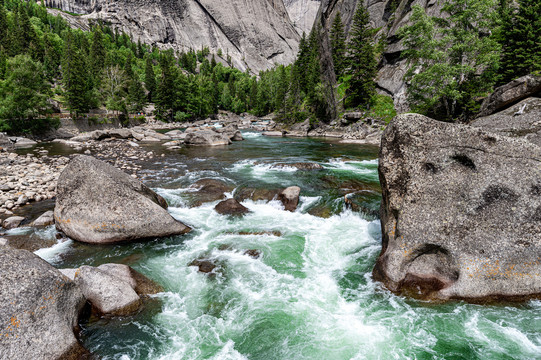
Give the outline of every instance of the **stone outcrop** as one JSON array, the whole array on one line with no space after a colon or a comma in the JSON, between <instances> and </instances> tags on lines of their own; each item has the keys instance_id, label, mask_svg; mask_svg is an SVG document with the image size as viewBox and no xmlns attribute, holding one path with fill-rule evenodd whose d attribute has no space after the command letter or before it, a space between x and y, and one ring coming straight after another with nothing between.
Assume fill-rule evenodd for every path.
<instances>
[{"instance_id":1,"label":"stone outcrop","mask_svg":"<svg viewBox=\"0 0 541 360\"><path fill-rule=\"evenodd\" d=\"M207 0L164 0L160 1L126 0L117 1L93 0L45 0L47 6L85 15L76 17L62 13L74 26L87 27L90 21L100 19L105 21L115 28L132 35L135 40L165 48L172 48L179 51L196 50L207 47L215 54L220 48L226 58L226 53L230 55L234 66L244 71L249 68L255 72L273 67L274 63L287 64L295 60L300 37L290 20L286 9L282 0L250 0L246 1L230 0L221 1ZM223 62L227 59L217 59Z\"/></svg>"},{"instance_id":2,"label":"stone outcrop","mask_svg":"<svg viewBox=\"0 0 541 360\"><path fill-rule=\"evenodd\" d=\"M199 206L204 203L209 202L213 202L219 200L225 199L226 195L224 194L233 190L233 188L224 182L220 180L214 179L201 179L196 182L189 187L195 190L193 194L195 198L191 205L195 206Z\"/></svg>"},{"instance_id":3,"label":"stone outcrop","mask_svg":"<svg viewBox=\"0 0 541 360\"><path fill-rule=\"evenodd\" d=\"M499 300L518 300L541 295L541 245L538 239L541 228L541 184L540 180L541 148L525 140L511 138L470 126L438 122L418 114L398 115L384 132L379 159L379 171L383 197L381 215L383 246L373 273L375 279L381 281L392 291L430 299L464 299L474 301Z\"/></svg>"},{"instance_id":4,"label":"stone outcrop","mask_svg":"<svg viewBox=\"0 0 541 360\"><path fill-rule=\"evenodd\" d=\"M108 164L89 156L79 155L72 159L59 177L57 187L57 199L54 212L56 228L71 238L81 242L102 244L183 234L189 232L191 229L175 219L166 211L167 205L164 199L137 180Z\"/></svg>"},{"instance_id":5,"label":"stone outcrop","mask_svg":"<svg viewBox=\"0 0 541 360\"><path fill-rule=\"evenodd\" d=\"M522 138L537 145L541 146L541 98L535 98L531 97L524 100L506 109L491 115L479 118L470 123L471 126L480 128L494 132L505 136Z\"/></svg>"},{"instance_id":6,"label":"stone outcrop","mask_svg":"<svg viewBox=\"0 0 541 360\"><path fill-rule=\"evenodd\" d=\"M541 95L541 76L530 75L526 75L497 88L482 104L478 117L484 117L493 114L526 98L537 94Z\"/></svg>"},{"instance_id":7,"label":"stone outcrop","mask_svg":"<svg viewBox=\"0 0 541 360\"><path fill-rule=\"evenodd\" d=\"M43 227L51 225L55 224L54 223L54 212L52 211L47 211L35 220L33 221L32 226L39 227Z\"/></svg>"},{"instance_id":8,"label":"stone outcrop","mask_svg":"<svg viewBox=\"0 0 541 360\"><path fill-rule=\"evenodd\" d=\"M59 359L78 359L86 352L77 341L73 331L76 327L79 313L85 303L85 299L76 284L62 275L59 271L32 253L24 250L15 250L0 246L0 359L31 359L42 360Z\"/></svg>"}]
</instances>

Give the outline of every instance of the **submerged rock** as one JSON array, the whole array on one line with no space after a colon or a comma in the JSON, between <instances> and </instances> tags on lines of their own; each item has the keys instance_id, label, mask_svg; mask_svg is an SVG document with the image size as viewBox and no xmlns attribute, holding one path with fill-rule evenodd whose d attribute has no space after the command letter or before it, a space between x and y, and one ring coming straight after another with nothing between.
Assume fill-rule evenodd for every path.
<instances>
[{"instance_id":1,"label":"submerged rock","mask_svg":"<svg viewBox=\"0 0 541 360\"><path fill-rule=\"evenodd\" d=\"M194 194L196 198L193 205L195 206L199 206L204 203L208 202L212 202L226 198L225 192L229 192L234 189L224 182L220 180L214 179L201 179L191 185L191 188L198 190Z\"/></svg>"},{"instance_id":2,"label":"submerged rock","mask_svg":"<svg viewBox=\"0 0 541 360\"><path fill-rule=\"evenodd\" d=\"M297 163L278 163L272 166L272 168L282 168L293 167L298 169L299 170L322 170L323 168L324 167L319 164L315 163L304 162L301 162Z\"/></svg>"},{"instance_id":3,"label":"submerged rock","mask_svg":"<svg viewBox=\"0 0 541 360\"><path fill-rule=\"evenodd\" d=\"M390 290L430 299L464 299L474 301L497 300L518 300L541 295L541 244L538 239L541 228L541 182L539 176L541 148L526 141L502 136L469 126L438 122L417 114L396 116L384 133L379 159L379 172L383 195L381 214L383 246L373 273L375 279L383 282Z\"/></svg>"},{"instance_id":4,"label":"submerged rock","mask_svg":"<svg viewBox=\"0 0 541 360\"><path fill-rule=\"evenodd\" d=\"M69 237L78 241L89 243L103 244L183 234L189 232L190 228L173 218L166 210L167 205L165 200L141 183L123 172L104 162L88 156L81 155L75 157L64 170L59 178L57 186L57 198L54 214L57 229L63 232Z\"/></svg>"},{"instance_id":5,"label":"submerged rock","mask_svg":"<svg viewBox=\"0 0 541 360\"><path fill-rule=\"evenodd\" d=\"M211 273L218 266L212 262L212 261L204 259L198 259L193 261L187 266L194 266L198 267L198 271L204 273Z\"/></svg>"},{"instance_id":6,"label":"submerged rock","mask_svg":"<svg viewBox=\"0 0 541 360\"><path fill-rule=\"evenodd\" d=\"M62 359L78 359L86 352L78 342L72 330L76 327L79 313L85 303L83 295L74 282L68 279L52 266L34 254L24 250L16 250L3 247L0 252L0 359L35 359L39 360Z\"/></svg>"},{"instance_id":7,"label":"submerged rock","mask_svg":"<svg viewBox=\"0 0 541 360\"><path fill-rule=\"evenodd\" d=\"M223 215L243 215L250 212L248 208L247 208L241 204L236 200L231 198L223 201L217 204L215 208L215 211Z\"/></svg>"},{"instance_id":8,"label":"submerged rock","mask_svg":"<svg viewBox=\"0 0 541 360\"><path fill-rule=\"evenodd\" d=\"M287 188L283 190L278 194L278 198L283 204L286 211L294 212L298 206L300 193L301 189L297 186L293 186Z\"/></svg>"}]
</instances>

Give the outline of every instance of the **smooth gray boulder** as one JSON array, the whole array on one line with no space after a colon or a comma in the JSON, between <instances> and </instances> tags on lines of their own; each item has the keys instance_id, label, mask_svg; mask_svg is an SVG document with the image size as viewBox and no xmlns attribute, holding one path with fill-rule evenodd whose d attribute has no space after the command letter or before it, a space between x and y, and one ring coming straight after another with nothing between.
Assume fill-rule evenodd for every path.
<instances>
[{"instance_id":1,"label":"smooth gray boulder","mask_svg":"<svg viewBox=\"0 0 541 360\"><path fill-rule=\"evenodd\" d=\"M523 138L537 145L541 146L541 98L530 97L506 109L491 115L479 118L470 123L471 126L494 132L506 136Z\"/></svg>"},{"instance_id":2,"label":"smooth gray boulder","mask_svg":"<svg viewBox=\"0 0 541 360\"><path fill-rule=\"evenodd\" d=\"M498 300L520 300L541 295L541 244L538 237L541 232L541 148L524 140L506 137L471 126L439 122L418 114L407 114L395 117L383 134L379 160L379 173L382 190L381 222L383 238L382 250L373 272L374 278L394 292L407 294L426 299L464 299L478 302Z\"/></svg>"},{"instance_id":3,"label":"smooth gray boulder","mask_svg":"<svg viewBox=\"0 0 541 360\"><path fill-rule=\"evenodd\" d=\"M488 98L483 101L478 117L488 116L517 102L533 95L541 93L541 75L526 75L510 82L497 88Z\"/></svg>"},{"instance_id":4,"label":"smooth gray boulder","mask_svg":"<svg viewBox=\"0 0 541 360\"><path fill-rule=\"evenodd\" d=\"M81 266L75 273L74 281L80 287L82 292L86 298L92 305L93 309L100 315L115 316L123 316L130 315L139 310L142 304L140 297L129 283L123 279L109 273L101 269L89 266Z\"/></svg>"},{"instance_id":5,"label":"smooth gray boulder","mask_svg":"<svg viewBox=\"0 0 541 360\"><path fill-rule=\"evenodd\" d=\"M278 194L278 198L283 204L286 211L294 212L298 205L301 188L297 186L293 186L287 188L283 190Z\"/></svg>"},{"instance_id":6,"label":"smooth gray boulder","mask_svg":"<svg viewBox=\"0 0 541 360\"><path fill-rule=\"evenodd\" d=\"M38 227L44 227L55 224L54 223L54 213L52 210L46 212L36 219L32 224L33 226Z\"/></svg>"},{"instance_id":7,"label":"smooth gray boulder","mask_svg":"<svg viewBox=\"0 0 541 360\"><path fill-rule=\"evenodd\" d=\"M19 227L21 223L25 220L25 218L20 216L12 216L6 219L2 222L2 226L6 229L13 229Z\"/></svg>"},{"instance_id":8,"label":"smooth gray boulder","mask_svg":"<svg viewBox=\"0 0 541 360\"><path fill-rule=\"evenodd\" d=\"M60 175L57 185L57 198L54 213L56 227L72 239L87 243L104 244L184 234L190 231L189 227L176 220L167 212L165 200L137 180L108 164L89 156L80 155L73 158Z\"/></svg>"},{"instance_id":9,"label":"smooth gray boulder","mask_svg":"<svg viewBox=\"0 0 541 360\"><path fill-rule=\"evenodd\" d=\"M193 132L188 132L183 142L188 145L201 146L217 146L230 145L231 141L228 136L224 134L218 133L212 130L203 130L199 131Z\"/></svg>"},{"instance_id":10,"label":"smooth gray boulder","mask_svg":"<svg viewBox=\"0 0 541 360\"><path fill-rule=\"evenodd\" d=\"M79 359L86 352L78 342L73 331L76 327L79 313L85 303L83 294L75 283L65 277L51 265L32 253L24 250L18 250L2 247L0 253L0 359L23 360Z\"/></svg>"}]
</instances>

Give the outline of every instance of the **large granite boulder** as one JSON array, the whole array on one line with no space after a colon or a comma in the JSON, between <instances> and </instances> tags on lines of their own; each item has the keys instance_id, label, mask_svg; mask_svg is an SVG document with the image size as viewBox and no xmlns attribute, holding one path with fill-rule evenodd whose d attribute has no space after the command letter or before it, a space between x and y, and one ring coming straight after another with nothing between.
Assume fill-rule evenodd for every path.
<instances>
[{"instance_id":1,"label":"large granite boulder","mask_svg":"<svg viewBox=\"0 0 541 360\"><path fill-rule=\"evenodd\" d=\"M507 84L501 86L494 91L482 104L478 117L482 117L490 115L515 103L526 98L536 94L541 93L541 76L527 75L514 80Z\"/></svg>"},{"instance_id":2,"label":"large granite boulder","mask_svg":"<svg viewBox=\"0 0 541 360\"><path fill-rule=\"evenodd\" d=\"M72 330L76 327L79 313L85 303L83 295L75 283L64 276L57 270L39 257L28 251L0 247L0 359L20 360L29 359L37 360L66 359L78 359L86 352L78 342Z\"/></svg>"},{"instance_id":3,"label":"large granite boulder","mask_svg":"<svg viewBox=\"0 0 541 360\"><path fill-rule=\"evenodd\" d=\"M510 137L521 137L537 145L541 146L541 98L530 97L506 109L491 115L479 118L470 123L469 125Z\"/></svg>"},{"instance_id":4,"label":"large granite boulder","mask_svg":"<svg viewBox=\"0 0 541 360\"><path fill-rule=\"evenodd\" d=\"M190 228L173 218L166 210L167 205L163 199L139 181L108 164L89 156L80 155L73 158L58 179L56 204L54 212L56 227L69 237L78 241L89 243L103 244L183 234L189 232Z\"/></svg>"},{"instance_id":5,"label":"large granite boulder","mask_svg":"<svg viewBox=\"0 0 541 360\"><path fill-rule=\"evenodd\" d=\"M203 146L219 146L228 145L232 142L227 135L216 132L212 130L203 130L199 131L193 132L188 132L183 142L188 145Z\"/></svg>"},{"instance_id":6,"label":"large granite boulder","mask_svg":"<svg viewBox=\"0 0 541 360\"><path fill-rule=\"evenodd\" d=\"M381 281L392 291L430 299L464 299L472 301L501 300L518 300L541 295L541 243L538 238L541 231L541 148L524 140L506 137L469 126L439 122L417 114L396 116L383 134L379 160L379 170L383 198L381 212L383 245L373 273L375 279Z\"/></svg>"}]
</instances>

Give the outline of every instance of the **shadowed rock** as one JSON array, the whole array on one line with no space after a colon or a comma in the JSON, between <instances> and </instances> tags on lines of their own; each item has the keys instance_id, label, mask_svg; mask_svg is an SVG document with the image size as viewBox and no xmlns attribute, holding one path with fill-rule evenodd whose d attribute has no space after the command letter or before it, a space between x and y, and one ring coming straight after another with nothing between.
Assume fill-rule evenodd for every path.
<instances>
[{"instance_id":1,"label":"shadowed rock","mask_svg":"<svg viewBox=\"0 0 541 360\"><path fill-rule=\"evenodd\" d=\"M60 175L57 186L57 198L54 214L57 229L63 232L69 237L81 242L103 244L183 234L189 232L191 229L173 218L166 210L167 205L164 199L155 193L143 184L121 171L104 162L88 156L81 155L74 158Z\"/></svg>"},{"instance_id":2,"label":"shadowed rock","mask_svg":"<svg viewBox=\"0 0 541 360\"><path fill-rule=\"evenodd\" d=\"M215 210L217 212L220 214L225 215L243 215L250 212L249 209L244 206L234 199L228 199L223 201L216 205Z\"/></svg>"},{"instance_id":3,"label":"shadowed rock","mask_svg":"<svg viewBox=\"0 0 541 360\"><path fill-rule=\"evenodd\" d=\"M472 301L503 300L520 300L541 295L541 245L538 240L541 229L541 184L538 170L541 163L541 148L524 140L506 137L469 126L438 122L418 114L407 114L396 117L384 132L379 159L379 171L382 193L381 221L383 238L382 250L373 273L375 279L383 282L390 290L423 298L444 300L451 299L464 299Z\"/></svg>"},{"instance_id":4,"label":"shadowed rock","mask_svg":"<svg viewBox=\"0 0 541 360\"><path fill-rule=\"evenodd\" d=\"M193 205L195 206L199 206L204 203L209 202L220 200L226 198L225 193L231 191L232 187L222 181L214 179L201 179L191 185L191 188L198 190L194 194L196 198Z\"/></svg>"}]
</instances>

